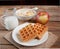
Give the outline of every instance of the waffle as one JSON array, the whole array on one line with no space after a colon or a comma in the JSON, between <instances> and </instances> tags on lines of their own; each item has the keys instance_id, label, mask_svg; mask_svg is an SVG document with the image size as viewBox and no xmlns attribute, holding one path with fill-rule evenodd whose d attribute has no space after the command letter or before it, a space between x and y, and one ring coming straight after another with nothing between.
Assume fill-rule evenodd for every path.
<instances>
[{"instance_id":1,"label":"waffle","mask_svg":"<svg viewBox=\"0 0 60 49\"><path fill-rule=\"evenodd\" d=\"M20 39L25 42L26 42L32 39L36 38L37 31L35 30L33 25L31 24L28 25L20 30L19 29L20 35Z\"/></svg>"},{"instance_id":2,"label":"waffle","mask_svg":"<svg viewBox=\"0 0 60 49\"><path fill-rule=\"evenodd\" d=\"M47 26L39 24L40 23L36 23L34 26L34 27L38 32L37 31L37 35L36 39L41 39L46 31L48 30Z\"/></svg>"},{"instance_id":3,"label":"waffle","mask_svg":"<svg viewBox=\"0 0 60 49\"><path fill-rule=\"evenodd\" d=\"M20 30L19 30L21 42L22 41L26 42L33 39L38 39L38 40L42 38L44 34L48 29L47 26L37 23L33 24L35 25L30 24L26 26Z\"/></svg>"}]
</instances>

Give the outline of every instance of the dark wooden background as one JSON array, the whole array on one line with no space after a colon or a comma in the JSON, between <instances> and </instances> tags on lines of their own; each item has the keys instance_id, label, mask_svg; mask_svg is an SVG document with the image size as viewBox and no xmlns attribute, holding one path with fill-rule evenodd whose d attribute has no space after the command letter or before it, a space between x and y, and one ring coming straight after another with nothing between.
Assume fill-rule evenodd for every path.
<instances>
[{"instance_id":1,"label":"dark wooden background","mask_svg":"<svg viewBox=\"0 0 60 49\"><path fill-rule=\"evenodd\" d=\"M59 0L0 0L0 5L59 5Z\"/></svg>"}]
</instances>

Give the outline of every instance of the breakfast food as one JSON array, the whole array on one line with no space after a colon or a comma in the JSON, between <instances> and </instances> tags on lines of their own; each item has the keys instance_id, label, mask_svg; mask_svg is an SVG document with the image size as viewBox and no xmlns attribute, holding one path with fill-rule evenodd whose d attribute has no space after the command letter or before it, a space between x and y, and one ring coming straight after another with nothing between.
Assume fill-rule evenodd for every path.
<instances>
[{"instance_id":1,"label":"breakfast food","mask_svg":"<svg viewBox=\"0 0 60 49\"><path fill-rule=\"evenodd\" d=\"M41 39L46 31L48 30L47 26L37 23L34 25L35 29L39 32L37 32L37 36L36 39Z\"/></svg>"},{"instance_id":2,"label":"breakfast food","mask_svg":"<svg viewBox=\"0 0 60 49\"><path fill-rule=\"evenodd\" d=\"M33 10L28 10L27 12L26 10L25 16L33 16L35 14Z\"/></svg>"},{"instance_id":3,"label":"breakfast food","mask_svg":"<svg viewBox=\"0 0 60 49\"><path fill-rule=\"evenodd\" d=\"M33 10L29 9L24 9L26 10L22 9L16 14L19 16L31 16L35 15L35 12Z\"/></svg>"},{"instance_id":4,"label":"breakfast food","mask_svg":"<svg viewBox=\"0 0 60 49\"><path fill-rule=\"evenodd\" d=\"M5 16L7 17L3 17L4 21L4 23L3 23L5 28L8 30L11 30L17 27L19 23L17 18L14 16Z\"/></svg>"},{"instance_id":5,"label":"breakfast food","mask_svg":"<svg viewBox=\"0 0 60 49\"><path fill-rule=\"evenodd\" d=\"M38 22L42 24L46 24L48 22L49 18L49 14L46 12L39 12L37 16L36 17L36 22Z\"/></svg>"},{"instance_id":6,"label":"breakfast food","mask_svg":"<svg viewBox=\"0 0 60 49\"><path fill-rule=\"evenodd\" d=\"M47 30L47 26L37 23L34 23L34 25L30 24L20 30L19 31L21 41L25 42L29 41L33 39L38 39L38 40L42 38L44 34L48 29Z\"/></svg>"},{"instance_id":7,"label":"breakfast food","mask_svg":"<svg viewBox=\"0 0 60 49\"><path fill-rule=\"evenodd\" d=\"M31 19L37 15L37 12L35 10L28 8L24 8L16 10L15 14L18 19L21 20L26 21Z\"/></svg>"},{"instance_id":8,"label":"breakfast food","mask_svg":"<svg viewBox=\"0 0 60 49\"><path fill-rule=\"evenodd\" d=\"M34 31L34 27L30 24L28 25L19 31L20 33L20 37L22 41L26 41L25 42L35 38L37 33L35 29Z\"/></svg>"}]
</instances>

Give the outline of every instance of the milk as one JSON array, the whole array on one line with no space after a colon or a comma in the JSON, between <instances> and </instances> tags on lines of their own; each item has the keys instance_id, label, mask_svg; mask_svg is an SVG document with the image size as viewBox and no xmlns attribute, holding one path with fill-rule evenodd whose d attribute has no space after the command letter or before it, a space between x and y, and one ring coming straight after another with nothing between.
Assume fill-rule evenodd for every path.
<instances>
[{"instance_id":1,"label":"milk","mask_svg":"<svg viewBox=\"0 0 60 49\"><path fill-rule=\"evenodd\" d=\"M4 22L5 27L7 30L11 30L17 27L19 23L18 24L18 19L14 16L7 16L9 17L5 17Z\"/></svg>"}]
</instances>

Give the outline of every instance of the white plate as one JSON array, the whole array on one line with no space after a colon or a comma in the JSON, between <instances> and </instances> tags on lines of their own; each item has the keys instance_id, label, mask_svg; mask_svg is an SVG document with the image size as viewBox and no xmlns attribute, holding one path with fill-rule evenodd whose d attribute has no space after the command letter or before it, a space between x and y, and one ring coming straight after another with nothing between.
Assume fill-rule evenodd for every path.
<instances>
[{"instance_id":1,"label":"white plate","mask_svg":"<svg viewBox=\"0 0 60 49\"><path fill-rule=\"evenodd\" d=\"M15 28L12 33L12 37L15 42L24 46L34 46L44 43L48 38L48 31L46 31L46 32L42 38L40 40L34 39L28 42L23 42L17 38L18 31L30 23L25 23L23 24L22 24Z\"/></svg>"}]
</instances>

